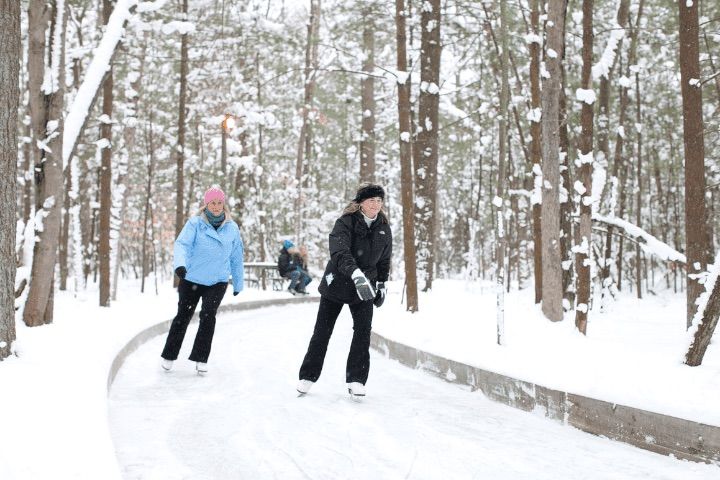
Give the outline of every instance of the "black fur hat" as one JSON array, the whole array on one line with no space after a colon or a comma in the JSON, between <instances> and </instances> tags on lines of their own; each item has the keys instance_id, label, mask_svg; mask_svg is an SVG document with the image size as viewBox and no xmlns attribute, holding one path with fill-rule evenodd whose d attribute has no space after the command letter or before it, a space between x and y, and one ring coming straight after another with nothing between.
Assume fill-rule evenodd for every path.
<instances>
[{"instance_id":1,"label":"black fur hat","mask_svg":"<svg viewBox=\"0 0 720 480\"><path fill-rule=\"evenodd\" d=\"M385 196L385 192L383 188L379 185L375 184L365 184L360 187L357 191L353 202L360 203L369 198L380 197L384 201Z\"/></svg>"}]
</instances>

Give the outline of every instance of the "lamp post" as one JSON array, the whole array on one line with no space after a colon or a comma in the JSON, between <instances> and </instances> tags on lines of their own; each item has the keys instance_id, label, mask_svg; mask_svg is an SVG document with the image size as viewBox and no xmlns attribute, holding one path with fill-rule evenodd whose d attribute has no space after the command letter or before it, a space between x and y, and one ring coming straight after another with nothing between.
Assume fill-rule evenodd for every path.
<instances>
[{"instance_id":1,"label":"lamp post","mask_svg":"<svg viewBox=\"0 0 720 480\"><path fill-rule=\"evenodd\" d=\"M223 190L227 192L227 134L235 127L235 119L233 115L226 113L221 123L221 171L222 175L221 184Z\"/></svg>"}]
</instances>

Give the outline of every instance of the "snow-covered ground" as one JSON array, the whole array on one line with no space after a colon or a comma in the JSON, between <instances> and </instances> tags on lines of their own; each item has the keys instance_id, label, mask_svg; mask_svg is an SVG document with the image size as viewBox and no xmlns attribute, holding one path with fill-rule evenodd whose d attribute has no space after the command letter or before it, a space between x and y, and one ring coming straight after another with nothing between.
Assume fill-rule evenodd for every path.
<instances>
[{"instance_id":1,"label":"snow-covered ground","mask_svg":"<svg viewBox=\"0 0 720 480\"><path fill-rule=\"evenodd\" d=\"M139 331L173 316L177 297L169 283L161 283L159 293L138 294L137 285L124 285L112 308L99 308L95 291L77 299L68 293L57 294L54 325L30 329L18 324L17 355L0 363L0 412L0 476L1 480L103 478L169 478L235 478L241 468L254 469L245 478L294 478L305 472L308 478L404 478L464 478L513 471L507 478L539 478L552 467L559 478L720 478L720 467L683 462L589 435L539 417L487 401L481 395L399 365L374 353L367 400L360 404L350 402L344 389L342 371L349 340L350 319L343 312L332 340L325 373L308 398L294 397L296 373L312 329L316 305L297 305L221 315L208 378L197 378L186 359L170 375L159 375L160 336L129 357L110 393L109 425L106 380L114 357ZM420 295L420 313L407 314L400 302L400 286L392 282L387 304L377 311L373 329L384 336L453 359L550 387L719 426L720 350L713 342L702 367L685 367L681 360L689 341L684 328L684 295L664 294L641 301L624 296L604 315L591 311L587 338L574 332L571 318L557 325L544 320L531 299L532 292L512 293L506 300L505 346L496 347L493 289L459 281L437 281L433 293ZM286 293L248 290L237 297L227 296L224 303L287 297ZM611 463L625 468L609 470Z\"/></svg>"},{"instance_id":2,"label":"snow-covered ground","mask_svg":"<svg viewBox=\"0 0 720 480\"><path fill-rule=\"evenodd\" d=\"M454 281L438 281L430 294L421 294L419 302L420 313L412 315L398 310L401 300L401 285L392 284L388 300L392 308L376 310L373 329L387 338L457 361L551 388L716 426L720 426L720 346L717 331L701 367L688 367L682 363L691 339L685 328L685 293L661 292L657 295L647 294L641 302L628 293L608 303L607 313L590 311L586 337L575 329L573 316L567 315L563 322L553 323L544 318L538 305L533 304L533 291L512 292L505 298L505 335L502 347L496 344L495 296L492 285Z\"/></svg>"}]
</instances>

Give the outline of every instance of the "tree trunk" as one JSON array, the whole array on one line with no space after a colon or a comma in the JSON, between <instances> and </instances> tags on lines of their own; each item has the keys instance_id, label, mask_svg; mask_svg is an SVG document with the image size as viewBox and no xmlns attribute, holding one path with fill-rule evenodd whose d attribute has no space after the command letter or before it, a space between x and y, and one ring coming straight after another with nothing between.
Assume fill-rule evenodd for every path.
<instances>
[{"instance_id":1,"label":"tree trunk","mask_svg":"<svg viewBox=\"0 0 720 480\"><path fill-rule=\"evenodd\" d=\"M100 145L101 153L100 184L100 208L98 213L99 219L98 267L99 271L99 306L110 307L110 222L112 202L112 131L113 97L113 70L112 65L107 73L102 87L103 95L101 129L101 141ZM108 25L109 19L112 12L112 4L110 0L103 0L103 8L104 24Z\"/></svg>"},{"instance_id":2,"label":"tree trunk","mask_svg":"<svg viewBox=\"0 0 720 480\"><path fill-rule=\"evenodd\" d=\"M643 162L642 153L642 126L641 103L641 95L636 94L636 120L635 124L636 128L636 139L637 151L636 172L637 184L635 208L636 218L636 225L642 229L642 212L643 190L643 185L642 166ZM643 273L642 266L643 256L641 248L638 244L636 247L636 282L637 298L642 300L642 285ZM635 83L636 85L635 92L640 92L639 71L635 72Z\"/></svg>"},{"instance_id":3,"label":"tree trunk","mask_svg":"<svg viewBox=\"0 0 720 480\"><path fill-rule=\"evenodd\" d=\"M702 92L700 83L701 73L699 61L699 41L698 10L699 2L681 2L679 4L679 51L683 108L683 116L685 159L685 215L686 251L688 264L687 275L687 326L690 327L696 311L695 301L703 291L703 286L695 276L706 270L708 262L707 253L707 234L705 192L706 185L704 159L704 140L702 110Z\"/></svg>"},{"instance_id":4,"label":"tree trunk","mask_svg":"<svg viewBox=\"0 0 720 480\"><path fill-rule=\"evenodd\" d=\"M619 201L619 210L617 214L622 218L624 214L626 197L625 188L626 175L624 173L627 169L624 150L626 132L625 128L627 112L629 101L629 87L626 83L620 89L619 98L620 102L618 124L612 170L609 183L609 210L611 215L615 215L615 210ZM602 275L602 293L601 308L604 312L604 308L611 284L611 275L610 268L612 263L613 235L613 228L609 227L606 236L606 241ZM635 63L637 49L639 28L643 10L644 0L639 0L638 11L634 26L631 26L630 35L630 44L626 69L626 74L630 75L629 66ZM623 247L621 238L618 246L617 263L617 288L622 289L622 259ZM621 2L617 16L618 23L622 28L628 25L629 12ZM601 82L601 103L605 101ZM604 149L604 143L600 143L600 148ZM601 142L605 141L601 137Z\"/></svg>"},{"instance_id":5,"label":"tree trunk","mask_svg":"<svg viewBox=\"0 0 720 480\"><path fill-rule=\"evenodd\" d=\"M146 128L146 144L148 149L147 180L145 188L145 199L143 219L142 248L142 266L141 293L144 293L145 287L145 282L149 272L147 245L148 233L148 223L150 220L152 189L154 174L154 154L153 121L153 114L151 109L148 113L149 117L149 124ZM151 223L150 228L153 228Z\"/></svg>"},{"instance_id":6,"label":"tree trunk","mask_svg":"<svg viewBox=\"0 0 720 480\"><path fill-rule=\"evenodd\" d=\"M498 172L498 179L496 185L496 194L493 203L497 220L496 237L496 337L497 344L502 346L504 334L504 298L506 277L505 260L505 252L507 241L505 229L504 206L505 186L506 182L505 173L507 158L508 136L508 102L509 94L508 53L506 0L500 0L501 43L502 47L501 60L501 83L499 127Z\"/></svg>"},{"instance_id":7,"label":"tree trunk","mask_svg":"<svg viewBox=\"0 0 720 480\"><path fill-rule=\"evenodd\" d=\"M440 61L441 54L440 31L441 19L440 0L427 0L424 4L421 15L421 47L420 62L421 80L418 104L418 130L416 146L417 151L416 156L415 174L418 179L417 194L420 198L419 215L419 223L420 257L423 264L421 268L425 273L425 282L424 291L431 290L434 273L435 225L435 217L437 206L438 133L439 87Z\"/></svg>"},{"instance_id":8,"label":"tree trunk","mask_svg":"<svg viewBox=\"0 0 720 480\"><path fill-rule=\"evenodd\" d=\"M400 75L406 76L398 79L399 148L401 168L401 195L403 211L403 237L407 310L411 312L417 312L419 308L418 301L415 240L413 178L411 143L410 96L411 79L410 74L407 70L406 21L406 14L403 0L395 0L396 14L395 18L396 24L397 68Z\"/></svg>"},{"instance_id":9,"label":"tree trunk","mask_svg":"<svg viewBox=\"0 0 720 480\"><path fill-rule=\"evenodd\" d=\"M542 250L541 203L542 174L541 117L540 65L541 41L539 26L539 0L531 0L531 23L534 39L530 44L530 54L531 58L530 71L531 97L531 105L533 113L530 130L531 138L531 145L530 154L533 165L534 191L531 199L533 224L533 242L535 290L535 304L540 303L542 299Z\"/></svg>"},{"instance_id":10,"label":"tree trunk","mask_svg":"<svg viewBox=\"0 0 720 480\"><path fill-rule=\"evenodd\" d=\"M16 336L15 328L14 285L16 270L15 247L16 221L16 209L9 207L16 204L16 175L18 155L18 120L17 116L19 101L19 60L22 56L20 25L20 2L13 0L0 0L0 9L3 13L0 17L0 201L5 206L0 213L0 361L9 356Z\"/></svg>"},{"instance_id":11,"label":"tree trunk","mask_svg":"<svg viewBox=\"0 0 720 480\"><path fill-rule=\"evenodd\" d=\"M362 128L360 146L360 182L375 182L375 145L376 141L375 126L375 113L376 109L373 72L375 67L375 24L374 20L375 10L373 2L367 2L362 10L363 22L363 61L362 70L367 73L361 77L361 88Z\"/></svg>"},{"instance_id":12,"label":"tree trunk","mask_svg":"<svg viewBox=\"0 0 720 480\"><path fill-rule=\"evenodd\" d=\"M543 185L542 192L542 238L543 280L542 311L547 318L553 321L563 320L562 296L563 298L560 241L560 215L559 192L560 188L559 127L559 97L562 84L560 64L564 49L563 40L565 0L548 0L548 22L546 27L547 35L545 59L549 77L544 80L542 94Z\"/></svg>"},{"instance_id":13,"label":"tree trunk","mask_svg":"<svg viewBox=\"0 0 720 480\"><path fill-rule=\"evenodd\" d=\"M581 77L582 89L584 96L581 112L581 132L579 150L580 167L578 176L582 186L577 185L576 189L580 195L580 215L576 246L575 246L577 278L577 303L575 311L575 325L581 333L586 334L588 312L590 304L591 284L591 274L590 270L592 250L592 233L591 226L592 204L593 133L594 96L591 73L593 57L593 0L583 0L583 41L582 56L583 60Z\"/></svg>"},{"instance_id":14,"label":"tree trunk","mask_svg":"<svg viewBox=\"0 0 720 480\"><path fill-rule=\"evenodd\" d=\"M180 81L180 87L178 103L178 142L175 151L176 175L176 205L175 228L175 235L177 238L185 223L183 203L184 195L184 175L186 111L187 81L188 71L188 34L186 33L181 35ZM183 18L186 18L188 10L188 0L182 0L182 10ZM175 276L174 281L176 285L179 279Z\"/></svg>"},{"instance_id":15,"label":"tree trunk","mask_svg":"<svg viewBox=\"0 0 720 480\"><path fill-rule=\"evenodd\" d=\"M30 83L34 89L44 89L38 93L34 90L29 93L32 103L39 101L44 105L31 108L32 112L46 115L41 119L32 118L33 125L42 125L38 141L47 146L47 151L43 150L40 159L40 164L36 166L36 197L40 204L35 213L45 218L36 227L36 242L34 247L30 286L23 314L23 320L29 326L38 326L53 321L53 279L56 262L60 227L60 214L62 186L63 117L64 73L66 16L64 8L52 12L51 32L50 67L46 84L42 86L42 79L45 74L43 66L40 72L39 83L37 78ZM44 2L33 2L30 8L36 11L31 15L37 19L43 15L38 13L44 9ZM44 21L32 25L44 34L46 25Z\"/></svg>"},{"instance_id":16,"label":"tree trunk","mask_svg":"<svg viewBox=\"0 0 720 480\"><path fill-rule=\"evenodd\" d=\"M313 102L317 70L313 68L317 62L317 48L321 7L321 0L311 0L310 7L310 15L307 26L307 39L305 55L305 66L303 78L304 82L304 97L302 109L302 123L298 142L296 160L296 172L297 192L295 202L295 233L296 241L301 242L303 237L303 178L305 174L305 165L307 161L305 157L307 138L310 134L310 111Z\"/></svg>"},{"instance_id":17,"label":"tree trunk","mask_svg":"<svg viewBox=\"0 0 720 480\"><path fill-rule=\"evenodd\" d=\"M712 286L708 284L705 287L710 294L703 310L699 314L700 323L694 335L692 343L686 355L685 363L690 366L699 366L702 362L705 353L710 343L720 316L720 283L718 273L720 269L720 263L716 263L708 280L714 277L715 280Z\"/></svg>"}]
</instances>

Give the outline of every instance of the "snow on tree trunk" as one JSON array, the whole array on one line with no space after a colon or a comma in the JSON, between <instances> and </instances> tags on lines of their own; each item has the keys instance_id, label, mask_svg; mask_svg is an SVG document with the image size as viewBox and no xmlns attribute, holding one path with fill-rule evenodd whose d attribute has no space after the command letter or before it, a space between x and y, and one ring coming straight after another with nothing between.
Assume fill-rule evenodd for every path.
<instances>
[{"instance_id":1,"label":"snow on tree trunk","mask_svg":"<svg viewBox=\"0 0 720 480\"><path fill-rule=\"evenodd\" d=\"M98 255L99 285L99 306L110 307L110 224L112 201L112 137L113 93L113 70L111 66L103 82L103 100L100 132L101 136L98 147L101 151L100 186L99 233ZM111 0L103 0L103 13L106 25L108 24L112 10Z\"/></svg>"},{"instance_id":2,"label":"snow on tree trunk","mask_svg":"<svg viewBox=\"0 0 720 480\"><path fill-rule=\"evenodd\" d=\"M698 8L700 1L678 1L679 11L679 52L683 109L683 122L685 165L685 216L686 252L688 261L687 278L687 326L690 327L696 312L696 300L703 291L702 285L698 282L697 275L707 269L708 255L705 193L706 189L702 103L702 93L700 81Z\"/></svg>"},{"instance_id":3,"label":"snow on tree trunk","mask_svg":"<svg viewBox=\"0 0 720 480\"><path fill-rule=\"evenodd\" d=\"M8 207L16 204L16 173L18 157L17 118L19 99L19 61L22 53L20 34L20 3L15 0L0 0L0 48L0 200L4 206L0 214L0 361L9 355L16 336L14 302L16 266L15 248L16 244L16 210Z\"/></svg>"},{"instance_id":4,"label":"snow on tree trunk","mask_svg":"<svg viewBox=\"0 0 720 480\"><path fill-rule=\"evenodd\" d=\"M709 345L720 316L720 281L718 281L720 274L720 256L705 277L704 286L705 291L698 296L698 303L697 312L694 317L690 331L693 340L685 358L685 363L690 366L697 366L701 365L704 355Z\"/></svg>"},{"instance_id":5,"label":"snow on tree trunk","mask_svg":"<svg viewBox=\"0 0 720 480\"><path fill-rule=\"evenodd\" d=\"M420 24L421 36L420 71L421 75L418 100L418 118L416 148L416 170L418 206L418 235L420 251L421 270L425 271L425 282L424 291L431 289L434 274L437 201L438 139L438 126L441 45L440 34L441 19L440 0L427 0L422 3Z\"/></svg>"},{"instance_id":6,"label":"snow on tree trunk","mask_svg":"<svg viewBox=\"0 0 720 480\"><path fill-rule=\"evenodd\" d=\"M131 16L139 0L117 0L104 32L102 39L94 52L92 60L86 71L85 76L70 107L65 120L65 128L63 132L63 149L62 153L63 165L67 162L73 154L77 145L78 139L87 121L88 116L97 97L105 75L123 34L125 24ZM165 2L156 2L160 4Z\"/></svg>"},{"instance_id":7,"label":"snow on tree trunk","mask_svg":"<svg viewBox=\"0 0 720 480\"><path fill-rule=\"evenodd\" d=\"M592 88L592 81L591 72L593 56L593 0L583 0L583 41L582 56L583 60L581 78L582 88L578 89L576 93L577 100L582 101L581 114L581 129L578 165L579 179L575 184L575 189L580 199L580 217L576 244L573 248L575 255L577 275L577 301L575 313L575 325L581 333L586 334L588 311L590 303L591 289L591 245L592 239L591 220L593 199L592 192L593 144L593 123L595 94Z\"/></svg>"},{"instance_id":8,"label":"snow on tree trunk","mask_svg":"<svg viewBox=\"0 0 720 480\"><path fill-rule=\"evenodd\" d=\"M547 318L553 321L563 320L562 296L563 298L560 244L560 206L559 192L560 188L559 127L558 114L561 83L561 73L560 64L563 54L563 39L565 4L564 0L548 0L548 21L546 25L546 41L545 64L549 76L543 80L542 99L542 131L543 159L542 174L543 178L542 195L542 242L543 280L542 311Z\"/></svg>"},{"instance_id":9,"label":"snow on tree trunk","mask_svg":"<svg viewBox=\"0 0 720 480\"><path fill-rule=\"evenodd\" d=\"M403 213L403 244L405 269L406 309L411 312L417 312L419 308L418 303L414 215L413 175L412 168L410 102L411 77L407 69L406 12L403 0L395 0L396 10L396 40L398 83L399 152L401 167L401 193Z\"/></svg>"},{"instance_id":10,"label":"snow on tree trunk","mask_svg":"<svg viewBox=\"0 0 720 480\"><path fill-rule=\"evenodd\" d=\"M42 88L41 95L31 91L31 99L41 99L48 108L33 109L44 113L44 136L36 140L42 151L40 164L36 168L36 183L39 201L43 203L35 215L35 234L37 238L34 248L29 290L23 313L23 320L29 326L37 326L52 322L53 314L53 284L60 228L60 209L62 201L63 101L65 75L59 74L65 70L65 54L66 8L64 2L59 1L54 4L52 19L49 69L43 68L43 84L32 83L33 88ZM44 30L47 25L41 22L34 26ZM45 6L41 2L32 6L41 9Z\"/></svg>"}]
</instances>

